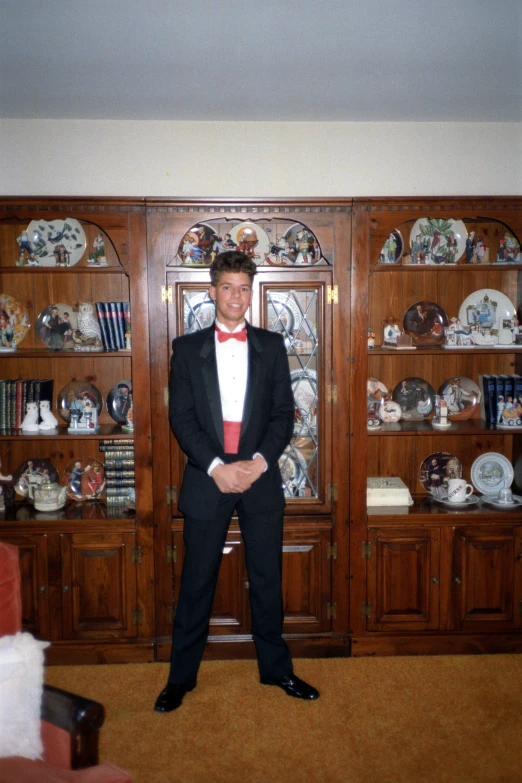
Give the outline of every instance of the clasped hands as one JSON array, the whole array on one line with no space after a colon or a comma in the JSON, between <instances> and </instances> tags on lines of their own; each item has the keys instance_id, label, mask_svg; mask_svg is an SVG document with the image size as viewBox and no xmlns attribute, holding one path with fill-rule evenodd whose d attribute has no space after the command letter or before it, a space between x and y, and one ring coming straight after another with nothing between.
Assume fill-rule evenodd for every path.
<instances>
[{"instance_id":1,"label":"clasped hands","mask_svg":"<svg viewBox=\"0 0 522 783\"><path fill-rule=\"evenodd\" d=\"M258 456L251 460L239 460L233 463L217 465L212 471L211 476L222 493L241 493L249 489L252 485L261 475L264 471L266 466L265 460L262 457Z\"/></svg>"}]
</instances>

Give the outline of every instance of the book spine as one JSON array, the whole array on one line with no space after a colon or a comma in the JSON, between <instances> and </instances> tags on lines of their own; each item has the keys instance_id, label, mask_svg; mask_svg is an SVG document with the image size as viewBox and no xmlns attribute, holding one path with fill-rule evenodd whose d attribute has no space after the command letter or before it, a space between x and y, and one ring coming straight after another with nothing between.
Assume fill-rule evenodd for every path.
<instances>
[{"instance_id":1,"label":"book spine","mask_svg":"<svg viewBox=\"0 0 522 783\"><path fill-rule=\"evenodd\" d=\"M121 349L125 349L125 327L123 306L124 302L116 302L112 304L114 304L116 309L116 320L118 336L119 348Z\"/></svg>"},{"instance_id":2,"label":"book spine","mask_svg":"<svg viewBox=\"0 0 522 783\"><path fill-rule=\"evenodd\" d=\"M106 486L106 496L111 497L125 494L126 489L130 487L134 487L134 483L132 482L128 484L117 484L110 486Z\"/></svg>"},{"instance_id":3,"label":"book spine","mask_svg":"<svg viewBox=\"0 0 522 783\"><path fill-rule=\"evenodd\" d=\"M117 488L135 487L135 478L129 478L125 479L121 478L106 478L106 488L108 494L118 494L113 490Z\"/></svg>"},{"instance_id":4,"label":"book spine","mask_svg":"<svg viewBox=\"0 0 522 783\"><path fill-rule=\"evenodd\" d=\"M129 496L120 494L115 496L110 495L106 497L106 506L124 506L129 500Z\"/></svg>"},{"instance_id":5,"label":"book spine","mask_svg":"<svg viewBox=\"0 0 522 783\"><path fill-rule=\"evenodd\" d=\"M135 470L125 470L109 469L105 469L105 475L107 482L111 482L118 479L130 479L134 480L135 476Z\"/></svg>"},{"instance_id":6,"label":"book spine","mask_svg":"<svg viewBox=\"0 0 522 783\"><path fill-rule=\"evenodd\" d=\"M11 430L15 428L16 414L16 380L10 380L9 383L9 415L8 426Z\"/></svg>"},{"instance_id":7,"label":"book spine","mask_svg":"<svg viewBox=\"0 0 522 783\"><path fill-rule=\"evenodd\" d=\"M0 380L0 429L6 429L6 386L7 380Z\"/></svg>"},{"instance_id":8,"label":"book spine","mask_svg":"<svg viewBox=\"0 0 522 783\"><path fill-rule=\"evenodd\" d=\"M34 401L37 405L39 408L41 389L41 381L38 379L34 381Z\"/></svg>"},{"instance_id":9,"label":"book spine","mask_svg":"<svg viewBox=\"0 0 522 783\"><path fill-rule=\"evenodd\" d=\"M113 350L115 351L119 350L119 342L117 322L117 314L114 302L106 302L105 305L106 307L107 317Z\"/></svg>"},{"instance_id":10,"label":"book spine","mask_svg":"<svg viewBox=\"0 0 522 783\"><path fill-rule=\"evenodd\" d=\"M104 464L107 469L123 470L134 469L134 459L106 459Z\"/></svg>"},{"instance_id":11,"label":"book spine","mask_svg":"<svg viewBox=\"0 0 522 783\"><path fill-rule=\"evenodd\" d=\"M131 327L131 319L130 302L123 302L124 320L125 340L125 344L126 348L130 350L132 348Z\"/></svg>"},{"instance_id":12,"label":"book spine","mask_svg":"<svg viewBox=\"0 0 522 783\"><path fill-rule=\"evenodd\" d=\"M21 429L21 425L23 417L22 412L23 388L23 381L21 380L16 381L15 400L15 429Z\"/></svg>"},{"instance_id":13,"label":"book spine","mask_svg":"<svg viewBox=\"0 0 522 783\"><path fill-rule=\"evenodd\" d=\"M23 381L22 392L22 422L26 412L27 398L27 394L29 381Z\"/></svg>"},{"instance_id":14,"label":"book spine","mask_svg":"<svg viewBox=\"0 0 522 783\"><path fill-rule=\"evenodd\" d=\"M35 381L31 379L31 380L28 381L27 392L27 403L32 402L34 402L34 389Z\"/></svg>"},{"instance_id":15,"label":"book spine","mask_svg":"<svg viewBox=\"0 0 522 783\"><path fill-rule=\"evenodd\" d=\"M107 317L105 311L105 302L96 302L95 305L99 323L103 345L105 351L110 351L111 349L110 337L108 333L108 328Z\"/></svg>"},{"instance_id":16,"label":"book spine","mask_svg":"<svg viewBox=\"0 0 522 783\"><path fill-rule=\"evenodd\" d=\"M134 441L132 440L119 439L113 438L115 439L101 439L99 449L101 451L109 451L115 447L124 448L129 450L134 448Z\"/></svg>"},{"instance_id":17,"label":"book spine","mask_svg":"<svg viewBox=\"0 0 522 783\"><path fill-rule=\"evenodd\" d=\"M514 398L519 405L522 405L522 376L517 374L513 376L514 382Z\"/></svg>"},{"instance_id":18,"label":"book spine","mask_svg":"<svg viewBox=\"0 0 522 783\"><path fill-rule=\"evenodd\" d=\"M105 459L108 460L119 459L128 460L134 462L134 450L114 450L112 449L105 452Z\"/></svg>"}]
</instances>

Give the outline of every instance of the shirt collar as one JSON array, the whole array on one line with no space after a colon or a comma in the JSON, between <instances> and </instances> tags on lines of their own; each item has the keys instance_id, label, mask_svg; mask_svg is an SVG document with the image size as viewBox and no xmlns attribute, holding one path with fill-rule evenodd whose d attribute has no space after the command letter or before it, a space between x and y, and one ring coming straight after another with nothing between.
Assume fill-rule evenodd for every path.
<instances>
[{"instance_id":1,"label":"shirt collar","mask_svg":"<svg viewBox=\"0 0 522 783\"><path fill-rule=\"evenodd\" d=\"M225 332L234 333L239 332L245 329L246 329L246 319L233 330L231 331L216 318L215 323L221 330Z\"/></svg>"}]
</instances>

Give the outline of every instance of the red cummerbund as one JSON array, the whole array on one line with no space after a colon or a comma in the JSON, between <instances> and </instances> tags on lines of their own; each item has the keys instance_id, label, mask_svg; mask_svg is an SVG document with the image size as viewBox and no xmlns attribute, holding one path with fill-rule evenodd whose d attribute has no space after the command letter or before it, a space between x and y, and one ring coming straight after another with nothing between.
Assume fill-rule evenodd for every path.
<instances>
[{"instance_id":1,"label":"red cummerbund","mask_svg":"<svg viewBox=\"0 0 522 783\"><path fill-rule=\"evenodd\" d=\"M224 421L224 451L228 454L237 454L239 449L239 444L241 429L241 422Z\"/></svg>"}]
</instances>

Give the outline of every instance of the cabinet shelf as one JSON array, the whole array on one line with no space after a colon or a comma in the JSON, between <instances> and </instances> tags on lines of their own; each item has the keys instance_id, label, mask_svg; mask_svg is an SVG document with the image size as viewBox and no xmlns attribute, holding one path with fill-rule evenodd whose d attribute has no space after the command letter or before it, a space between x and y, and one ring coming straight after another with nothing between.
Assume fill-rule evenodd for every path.
<instances>
[{"instance_id":1,"label":"cabinet shelf","mask_svg":"<svg viewBox=\"0 0 522 783\"><path fill-rule=\"evenodd\" d=\"M4 266L0 265L0 275L7 274L14 274L19 275L44 273L47 274L74 274L75 276L79 274L128 274L123 266L91 267L48 267L36 266L28 267Z\"/></svg>"},{"instance_id":2,"label":"cabinet shelf","mask_svg":"<svg viewBox=\"0 0 522 783\"><path fill-rule=\"evenodd\" d=\"M380 264L369 266L370 273L380 273L393 271L393 273L410 272L422 272L431 273L439 271L448 271L453 273L472 272L482 271L486 272L494 270L505 271L515 270L518 271L522 270L522 265L518 264L451 264L429 265L409 264L405 265L395 264Z\"/></svg>"},{"instance_id":3,"label":"cabinet shelf","mask_svg":"<svg viewBox=\"0 0 522 783\"><path fill-rule=\"evenodd\" d=\"M496 346L492 348L477 346L473 348L455 348L447 349L435 346L429 347L418 347L414 349L398 349L379 346L368 350L368 355L398 355L402 356L431 355L445 355L474 356L480 354L499 355L522 353L522 345L513 345L507 346Z\"/></svg>"},{"instance_id":4,"label":"cabinet shelf","mask_svg":"<svg viewBox=\"0 0 522 783\"><path fill-rule=\"evenodd\" d=\"M67 426L59 427L56 430L32 432L24 432L21 430L10 430L8 434L5 430L0 430L0 441L24 440L28 441L35 440L40 441L47 440L51 441L60 440L101 440L109 437L121 440L122 444L133 441L133 433L122 432L121 428L116 424L100 424L98 432L94 433L79 435L67 433Z\"/></svg>"},{"instance_id":5,"label":"cabinet shelf","mask_svg":"<svg viewBox=\"0 0 522 783\"><path fill-rule=\"evenodd\" d=\"M484 434L501 436L522 433L522 428L498 428L493 424L489 424L483 419L470 419L463 421L452 421L452 426L447 429L440 429L432 427L429 421L418 421L412 422L402 421L395 424L383 424L380 429L373 430L369 429L368 432L369 436L376 437L385 435L392 436L424 435L431 436L435 435L439 436L470 435Z\"/></svg>"},{"instance_id":6,"label":"cabinet shelf","mask_svg":"<svg viewBox=\"0 0 522 783\"><path fill-rule=\"evenodd\" d=\"M501 519L511 521L519 517L522 513L519 507L512 509L498 509L481 502L465 509L454 509L439 503L424 495L413 495L414 503L411 507L398 506L368 507L368 524L381 527L387 524L395 525L409 523L417 524L424 521L433 523L435 517L439 517L437 524L446 524L450 526L454 525L457 519L461 521L463 517L487 524Z\"/></svg>"},{"instance_id":7,"label":"cabinet shelf","mask_svg":"<svg viewBox=\"0 0 522 783\"><path fill-rule=\"evenodd\" d=\"M0 353L1 360L12 358L53 358L77 358L90 357L88 358L104 357L115 358L113 357L125 358L132 357L132 350L121 349L117 351L54 351L47 349L19 349L12 352Z\"/></svg>"}]
</instances>

